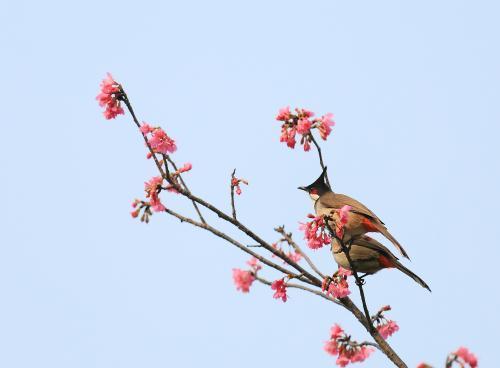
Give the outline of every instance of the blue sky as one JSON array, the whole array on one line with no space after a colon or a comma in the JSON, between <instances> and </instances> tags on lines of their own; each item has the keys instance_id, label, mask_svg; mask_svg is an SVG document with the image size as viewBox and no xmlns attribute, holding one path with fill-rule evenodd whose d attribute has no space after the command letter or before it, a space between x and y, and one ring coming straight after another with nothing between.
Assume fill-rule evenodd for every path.
<instances>
[{"instance_id":1,"label":"blue sky","mask_svg":"<svg viewBox=\"0 0 500 368\"><path fill-rule=\"evenodd\" d=\"M130 219L130 200L143 194L143 182L155 174L153 164L145 159L145 148L128 116L105 122L95 101L99 82L109 70L124 85L141 119L163 126L178 142L177 161L191 161L194 168L186 177L194 192L229 211L228 178L233 168L251 182L237 202L241 220L271 242L276 238L272 227L284 224L299 237L297 226L312 209L309 199L296 189L318 176L316 154L290 150L278 142L280 124L273 119L279 107L286 105L306 107L320 114L334 112L337 124L323 151L335 189L361 200L379 215L413 258L404 263L430 284L432 295L397 271L384 271L368 280L366 291L371 310L388 303L401 329L389 342L411 367L424 360L439 367L448 352L464 344L477 354L483 368L497 365L496 342L500 326L497 276L498 240L497 233L499 130L500 55L498 44L500 7L495 1L345 2L338 1L168 2L54 2L17 1L0 4L0 38L3 46L1 95L3 123L1 151L3 210L0 214L4 239L0 248L0 365L7 367L177 367L334 366L334 361L321 350L332 324L338 322L360 340L368 337L349 314L315 297L291 291L288 303L277 302L268 288L257 284L247 296L234 291L230 269L243 266L247 257L224 242L166 216L154 216L149 226ZM326 248L311 255L326 273L336 268ZM190 215L191 209L176 198L168 197L166 205ZM364 367L390 366L379 352ZM227 226L221 227L246 242Z\"/></svg>"}]
</instances>

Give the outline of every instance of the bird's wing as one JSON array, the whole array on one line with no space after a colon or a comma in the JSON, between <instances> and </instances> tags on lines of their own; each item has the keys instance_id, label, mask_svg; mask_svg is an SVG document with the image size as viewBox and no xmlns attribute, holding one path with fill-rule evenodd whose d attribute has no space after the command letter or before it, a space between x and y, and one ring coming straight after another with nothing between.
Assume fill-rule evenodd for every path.
<instances>
[{"instance_id":1,"label":"bird's wing","mask_svg":"<svg viewBox=\"0 0 500 368\"><path fill-rule=\"evenodd\" d=\"M377 222L384 224L373 212L364 205L358 201L346 195L337 193L329 192L320 197L322 204L328 207L332 207L338 209L342 208L344 205L348 205L352 207L350 212L358 213L373 219Z\"/></svg>"},{"instance_id":2,"label":"bird's wing","mask_svg":"<svg viewBox=\"0 0 500 368\"><path fill-rule=\"evenodd\" d=\"M355 239L352 244L359 245L357 246L368 248L376 252L380 255L381 254L385 256L394 261L397 261L398 259L389 249L382 244L376 240L372 238L365 235Z\"/></svg>"}]
</instances>

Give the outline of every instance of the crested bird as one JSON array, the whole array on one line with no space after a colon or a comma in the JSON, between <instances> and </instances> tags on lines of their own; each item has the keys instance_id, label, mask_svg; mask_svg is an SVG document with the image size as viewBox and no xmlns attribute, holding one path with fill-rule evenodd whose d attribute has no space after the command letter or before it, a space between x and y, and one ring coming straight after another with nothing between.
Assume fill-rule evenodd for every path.
<instances>
[{"instance_id":1,"label":"crested bird","mask_svg":"<svg viewBox=\"0 0 500 368\"><path fill-rule=\"evenodd\" d=\"M346 242L353 238L364 234L368 232L376 232L380 233L394 244L394 245L403 256L409 259L408 254L397 240L390 234L385 225L373 212L360 202L344 194L334 193L330 187L325 181L327 168L325 167L323 171L316 181L307 186L303 186L298 188L307 192L314 203L314 208L317 216L325 216L332 218L338 215L336 210L340 210L345 204L351 207L348 216L347 222L344 227L345 240Z\"/></svg>"},{"instance_id":2,"label":"crested bird","mask_svg":"<svg viewBox=\"0 0 500 368\"><path fill-rule=\"evenodd\" d=\"M364 273L370 275L386 268L395 268L407 275L423 287L431 291L428 285L418 276L400 263L395 255L388 249L378 241L368 236L364 235L352 239L346 246L354 268L358 272ZM339 239L333 237L332 242L332 253L337 264L342 267L348 269L352 269L348 259L343 250Z\"/></svg>"}]
</instances>

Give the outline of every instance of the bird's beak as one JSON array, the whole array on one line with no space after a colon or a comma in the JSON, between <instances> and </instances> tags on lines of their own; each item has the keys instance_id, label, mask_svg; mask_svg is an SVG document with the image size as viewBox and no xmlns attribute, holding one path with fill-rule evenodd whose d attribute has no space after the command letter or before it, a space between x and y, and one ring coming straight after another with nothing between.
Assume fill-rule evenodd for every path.
<instances>
[{"instance_id":1,"label":"bird's beak","mask_svg":"<svg viewBox=\"0 0 500 368\"><path fill-rule=\"evenodd\" d=\"M302 190L307 192L308 191L306 187L302 186L298 187L299 190Z\"/></svg>"}]
</instances>

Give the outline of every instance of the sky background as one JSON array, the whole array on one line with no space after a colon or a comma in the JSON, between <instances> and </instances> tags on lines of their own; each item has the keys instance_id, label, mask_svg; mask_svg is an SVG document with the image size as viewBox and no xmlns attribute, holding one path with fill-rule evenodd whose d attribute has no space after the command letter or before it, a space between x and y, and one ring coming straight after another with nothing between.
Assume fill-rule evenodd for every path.
<instances>
[{"instance_id":1,"label":"sky background","mask_svg":"<svg viewBox=\"0 0 500 368\"><path fill-rule=\"evenodd\" d=\"M230 269L243 266L248 257L222 240L163 215L155 215L148 226L129 217L131 200L143 196L143 183L156 173L129 115L106 122L95 100L100 82L109 70L125 87L140 119L163 127L177 142L176 161L193 163L193 170L185 176L194 193L229 211L228 182L232 169L251 182L237 202L240 219L270 242L277 238L272 227L285 224L299 241L298 225L312 209L310 201L296 186L308 184L320 174L315 152L292 151L278 141L280 124L274 118L280 106L306 107L320 114L333 111L337 124L323 149L335 191L356 197L379 215L413 259L404 263L431 285L432 294L393 269L367 279L366 293L371 311L389 303L394 309L388 315L402 328L389 342L411 368L424 361L441 368L447 353L464 344L477 354L481 367L498 366L499 303L498 268L499 248L498 226L499 186L500 5L494 1L309 1L176 1L42 2L17 0L0 2L2 132L0 146L2 209L0 216L3 238L0 248L0 367L100 368L157 367L333 367L335 360L321 350L332 325L338 321L357 340L367 339L367 334L348 312L321 299L292 289L287 304L273 299L270 288L257 284L245 295L235 291ZM311 255L324 272L333 272L336 267L326 247ZM171 195L164 197L165 205L189 215L192 209ZM388 360L378 351L363 367L390 367ZM243 242L250 241L225 225L221 226ZM265 271L266 278L278 278L276 273Z\"/></svg>"}]
</instances>

